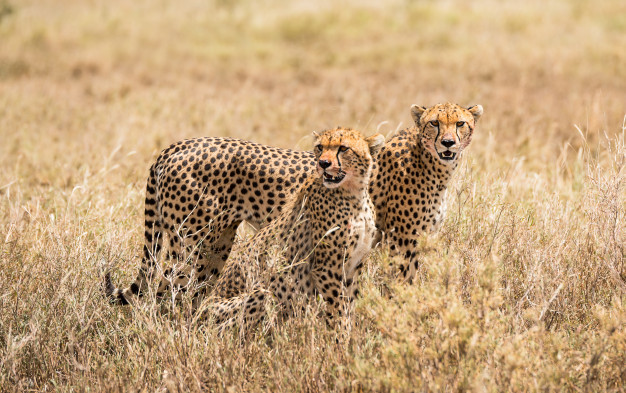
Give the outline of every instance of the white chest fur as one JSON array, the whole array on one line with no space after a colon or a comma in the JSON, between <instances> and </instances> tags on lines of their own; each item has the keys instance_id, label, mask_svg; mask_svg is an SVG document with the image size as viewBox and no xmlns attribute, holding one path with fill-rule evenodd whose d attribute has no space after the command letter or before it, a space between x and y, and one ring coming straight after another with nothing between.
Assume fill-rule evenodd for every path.
<instances>
[{"instance_id":1,"label":"white chest fur","mask_svg":"<svg viewBox=\"0 0 626 393\"><path fill-rule=\"evenodd\" d=\"M431 232L435 232L438 231L445 216L447 211L447 189L445 189L442 194L439 206L435 206L437 207L432 227L430 229Z\"/></svg>"},{"instance_id":2,"label":"white chest fur","mask_svg":"<svg viewBox=\"0 0 626 393\"><path fill-rule=\"evenodd\" d=\"M353 278L355 271L357 267L367 255L371 248L375 233L376 228L373 213L369 205L365 203L359 214L350 221L349 226L349 234L352 245L351 251L345 262L345 277L349 279Z\"/></svg>"}]
</instances>

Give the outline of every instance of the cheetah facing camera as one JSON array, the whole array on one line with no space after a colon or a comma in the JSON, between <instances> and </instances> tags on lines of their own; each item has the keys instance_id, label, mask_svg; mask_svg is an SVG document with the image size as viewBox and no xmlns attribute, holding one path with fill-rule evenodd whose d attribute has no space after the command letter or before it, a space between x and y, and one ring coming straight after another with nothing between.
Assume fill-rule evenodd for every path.
<instances>
[{"instance_id":1,"label":"cheetah facing camera","mask_svg":"<svg viewBox=\"0 0 626 393\"><path fill-rule=\"evenodd\" d=\"M272 222L237 253L251 265L256 261L265 261L269 240L273 235L289 241L275 244L291 244L284 256L285 260L310 258L305 271L303 266L295 269L301 286L308 291L317 291L328 300L344 287L351 289L361 259L370 246L374 232L373 209L367 191L373 159L383 143L383 136L377 135L364 139L357 131L340 128L317 135L313 163L307 159L309 153L278 149L228 138L201 138L180 142L163 151L151 169L146 198L146 241L143 261L136 281L125 289L116 289L106 274L106 294L117 303L127 304L133 295L142 295L153 273L164 233L168 235L170 256L174 262L181 261L179 273L172 277L172 267L166 269L157 290L159 296L173 285L183 290L192 278L202 282L211 277L218 277L230 252L237 227L243 219L259 224L268 214ZM223 298L235 297L243 288L243 281L236 279L242 268L239 262L230 261L227 275L220 279L215 294ZM309 165L317 169L319 175L308 178L296 175L296 169L309 173ZM279 301L287 287L280 276L276 296ZM211 245L210 251L220 253L217 258L208 259L203 244ZM334 227L340 228L328 234L319 245L320 237ZM338 266L347 269L344 276L341 269L325 274ZM303 221L294 227L296 216ZM293 188L298 188L301 192L297 195ZM208 180L220 174L219 179ZM331 307L337 302L330 300Z\"/></svg>"},{"instance_id":2,"label":"cheetah facing camera","mask_svg":"<svg viewBox=\"0 0 626 393\"><path fill-rule=\"evenodd\" d=\"M244 220L257 227L267 225L280 215L286 203L306 180L315 173L316 161L314 153L272 147L235 139L206 137L177 142L162 152L150 169L146 190L145 213L145 243L139 273L134 283L122 290L115 289L107 275L107 293L124 305L132 295L142 295L153 273L164 236L169 239L168 258L182 266L177 273L168 266L157 290L160 295L173 285L184 289L190 280L211 283L218 277L231 250L238 226ZM465 109L457 104L446 103L427 108L415 105L410 110L416 125L397 133L386 142L375 163L370 184L370 194L376 210L376 225L388 245L392 256L400 257L400 274L407 282L413 279L418 264L417 245L421 233L435 230L443 218L442 206L448 182L464 150L470 142L477 122L484 110L479 104Z\"/></svg>"},{"instance_id":3,"label":"cheetah facing camera","mask_svg":"<svg viewBox=\"0 0 626 393\"><path fill-rule=\"evenodd\" d=\"M412 281L418 266L417 250L420 233L435 231L441 222L445 213L443 209L446 189L463 151L469 145L477 122L483 112L482 106L477 105L466 108L446 102L429 108L413 105L410 110L416 126L399 132L386 142L378 157L370 187L370 193L375 206L377 218L377 229L385 236L391 255L401 257L400 274L408 282Z\"/></svg>"},{"instance_id":4,"label":"cheetah facing camera","mask_svg":"<svg viewBox=\"0 0 626 393\"><path fill-rule=\"evenodd\" d=\"M292 299L300 294L307 296L321 295L328 307L327 312L330 318L342 313L355 293L355 280L376 233L373 205L368 194L368 185L374 158L385 139L379 134L364 139L358 131L339 128L326 131L315 137L316 174L308 179L278 217L258 232L250 241L237 245L218 280L208 302L208 314L221 326L229 325L240 317L246 325L255 325L265 313L265 302L274 299L288 316ZM271 275L263 274L270 271Z\"/></svg>"}]
</instances>

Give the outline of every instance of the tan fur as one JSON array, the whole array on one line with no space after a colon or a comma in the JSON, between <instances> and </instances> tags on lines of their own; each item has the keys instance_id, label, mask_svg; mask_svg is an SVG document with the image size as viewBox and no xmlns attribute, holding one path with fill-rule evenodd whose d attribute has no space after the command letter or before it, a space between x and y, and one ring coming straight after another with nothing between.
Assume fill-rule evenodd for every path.
<instances>
[{"instance_id":1,"label":"tan fur","mask_svg":"<svg viewBox=\"0 0 626 393\"><path fill-rule=\"evenodd\" d=\"M373 205L369 197L368 186L374 158L382 146L383 138L380 134L364 139L359 132L351 129L338 128L326 131L316 136L315 147L316 162L328 161L329 165L324 169L317 165L318 174L303 181L289 201L281 205L281 212L249 241L238 246L224 268L224 262L210 267L217 270L212 274L217 280L211 303L211 314L220 322L225 322L244 309L248 320L255 321L260 317L268 292L281 303L290 300L294 291L309 295L319 294L326 300L333 313L340 311L343 297L350 298L354 290L354 281L362 265L362 260L371 248L375 233L375 222ZM192 251L189 255L196 256L192 265L186 265L176 277L162 277L159 292L169 289L172 282L182 289L194 278L206 278L201 275L208 269L206 257ZM277 281L258 283L248 275L256 267L269 265L268 258L282 250L282 275L274 277ZM213 204L200 196L197 203L182 215L173 215L176 222L192 224L190 218L197 217L197 210ZM115 288L107 277L110 296L121 303L127 303L136 292L131 288L120 290ZM208 236L201 231L213 224L209 221L205 226L185 228L187 233L200 233L202 237ZM145 288L147 274L139 274L134 288ZM338 184L328 181L325 176L333 177L340 174L344 176ZM243 142L252 151L261 147ZM214 144L227 142L227 147L231 140L214 140ZM267 184L270 179L265 179L259 183ZM178 162L170 159L168 154L166 162ZM167 236L177 236L170 230ZM171 248L179 243L170 242ZM255 288L244 293L246 288Z\"/></svg>"},{"instance_id":2,"label":"tan fur","mask_svg":"<svg viewBox=\"0 0 626 393\"><path fill-rule=\"evenodd\" d=\"M169 238L169 260L180 261L181 270L173 276L171 266L167 268L158 290L160 294L172 286L184 288L190 280L211 283L218 277L231 250L238 226L244 219L259 229L276 219L301 185L316 172L317 159L314 153L276 148L236 139L207 137L178 142L162 152L151 168L146 191L146 239L141 267L135 283L123 290L115 289L107 275L107 293L124 304L132 294L141 294L152 275L163 238ZM418 264L417 243L421 233L435 230L443 218L443 202L448 183L462 153L469 144L477 121L483 113L480 104L466 109L447 102L428 108L413 105L410 111L417 125L397 133L382 146L381 137L371 143L380 153L374 164L370 192L377 213L377 227L387 243L392 254L401 258L400 273L404 279L411 282ZM332 154L324 157L330 159L329 173L338 174ZM443 143L454 143L448 148ZM360 186L356 183L345 186Z\"/></svg>"},{"instance_id":3,"label":"tan fur","mask_svg":"<svg viewBox=\"0 0 626 393\"><path fill-rule=\"evenodd\" d=\"M220 324L230 324L240 316L246 323L257 323L263 314L266 302L273 298L288 313L290 301L298 294L309 296L321 295L326 302L331 316L341 313L346 304L346 300L352 299L357 275L362 266L362 260L370 249L376 231L373 206L368 193L368 183L375 154L382 139L380 135L364 139L357 131L340 128L324 132L316 138L316 158L318 162L332 161L326 172L344 171L347 175L341 183L329 187L323 176L324 170L318 165L318 175L310 177L279 216L260 231L249 241L236 246L208 301L209 314ZM274 269L269 278L262 276L269 269Z\"/></svg>"},{"instance_id":4,"label":"tan fur","mask_svg":"<svg viewBox=\"0 0 626 393\"><path fill-rule=\"evenodd\" d=\"M376 208L378 229L384 236L392 255L401 257L400 271L403 278L410 282L413 278L418 266L417 244L421 233L430 232L436 229L443 219L445 192L451 176L458 164L460 155L470 142L476 122L482 114L482 108L479 104L468 109L450 103L446 103L427 108L415 105L410 109L417 126L399 132L387 141L378 158L374 178L370 185L370 192ZM455 155L446 161L443 155L447 150ZM444 139L455 143L448 147L443 145Z\"/></svg>"}]
</instances>

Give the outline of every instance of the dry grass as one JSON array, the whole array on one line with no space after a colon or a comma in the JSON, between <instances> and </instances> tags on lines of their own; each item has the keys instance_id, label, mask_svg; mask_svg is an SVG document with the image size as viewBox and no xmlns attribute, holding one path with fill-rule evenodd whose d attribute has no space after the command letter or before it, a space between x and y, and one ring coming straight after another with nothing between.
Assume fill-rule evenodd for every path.
<instances>
[{"instance_id":1,"label":"dry grass","mask_svg":"<svg viewBox=\"0 0 626 393\"><path fill-rule=\"evenodd\" d=\"M259 1L155 1L0 0L0 391L88 390L347 391L352 390L401 391L433 390L524 391L624 390L626 379L626 303L625 222L626 7L621 0L431 2L427 1L351 2ZM164 313L162 305L147 301L135 309L111 307L100 293L102 263L119 265L118 282L128 282L135 273L141 249L144 182L151 159L172 141L198 135L230 135L285 147L308 147L307 135L313 130L339 125L386 133L410 124L410 104L430 105L444 100L485 106L485 113L473 143L449 192L449 214L438 236L424 240L418 284L404 287L391 279L382 249L369 262L349 339L337 341L338 334L311 313L241 342L235 332L220 339L211 326L194 326L184 306Z\"/></svg>"}]
</instances>

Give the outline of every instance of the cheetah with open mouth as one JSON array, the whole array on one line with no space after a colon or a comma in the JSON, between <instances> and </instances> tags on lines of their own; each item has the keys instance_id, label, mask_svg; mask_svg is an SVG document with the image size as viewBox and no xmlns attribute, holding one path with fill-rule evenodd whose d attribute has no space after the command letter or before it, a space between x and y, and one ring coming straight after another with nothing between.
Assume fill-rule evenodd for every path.
<instances>
[{"instance_id":1,"label":"cheetah with open mouth","mask_svg":"<svg viewBox=\"0 0 626 393\"><path fill-rule=\"evenodd\" d=\"M175 273L171 266L165 269L165 276L156 292L160 295L173 285L183 288L191 279L212 284L221 273L232 248L238 227L244 220L259 228L274 221L283 211L288 201L307 180L316 173L316 153L277 148L231 138L204 137L177 142L162 152L151 168L146 190L145 215L145 242L141 266L135 282L125 289L115 289L107 275L107 292L120 303L125 304L131 295L142 295L153 272L165 234L169 242L169 258L184 265ZM400 257L399 273L407 281L412 281L418 267L417 244L421 233L434 230L443 218L442 204L447 186L463 152L470 142L477 122L484 110L481 105L466 108L446 102L429 108L413 105L410 110L416 126L398 132L386 142L375 161L370 186L370 194L376 210L376 225L389 247L392 256ZM322 174L327 186L339 185L345 175L339 171Z\"/></svg>"},{"instance_id":2,"label":"cheetah with open mouth","mask_svg":"<svg viewBox=\"0 0 626 393\"><path fill-rule=\"evenodd\" d=\"M218 267L221 273L212 292L210 314L220 323L227 322L245 308L246 320L253 322L261 317L268 292L281 303L288 302L296 292L308 295L321 295L330 308L330 316L342 311L343 299L351 299L354 293L355 281L365 256L370 249L376 233L374 210L368 190L374 159L384 142L384 137L379 134L364 139L357 130L338 128L325 131L315 136L315 149L316 175L309 176L285 204L280 215L258 232L250 241L240 244L226 263ZM190 279L198 279L205 266L197 264L203 259L198 258L189 270L189 275L181 274L173 277L166 272L159 287L160 294L173 286L181 289L186 287ZM128 289L116 289L107 274L106 287L108 296L118 303L127 304L133 295L138 294L137 288L148 283L135 283ZM256 266L272 267L281 272L269 282L250 283L247 279ZM284 250L279 268L271 257L280 250ZM153 274L154 265L151 270L142 271L141 280ZM207 204L198 199L196 202L201 210ZM255 289L249 293L244 291L251 286ZM171 230L167 236L177 236ZM257 145L249 145L252 150Z\"/></svg>"},{"instance_id":3,"label":"cheetah with open mouth","mask_svg":"<svg viewBox=\"0 0 626 393\"><path fill-rule=\"evenodd\" d=\"M292 298L301 294L311 297L321 295L327 305L327 315L330 319L345 312L356 292L355 283L364 258L371 248L376 231L373 205L368 194L369 180L373 165L373 160L385 139L379 134L364 139L356 130L338 128L324 132L315 138L316 174L309 177L277 218L258 232L248 241L236 245L208 300L208 313L219 326L229 325L241 318L246 325L253 325L259 322L265 311L265 303L271 299L278 302L288 316ZM274 270L269 277L263 275L269 268Z\"/></svg>"}]
</instances>

